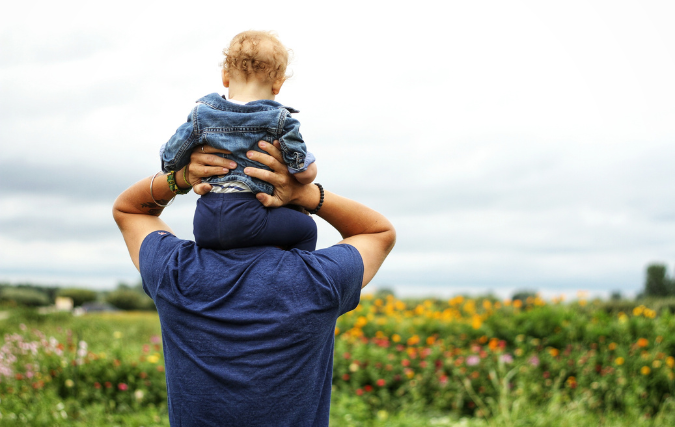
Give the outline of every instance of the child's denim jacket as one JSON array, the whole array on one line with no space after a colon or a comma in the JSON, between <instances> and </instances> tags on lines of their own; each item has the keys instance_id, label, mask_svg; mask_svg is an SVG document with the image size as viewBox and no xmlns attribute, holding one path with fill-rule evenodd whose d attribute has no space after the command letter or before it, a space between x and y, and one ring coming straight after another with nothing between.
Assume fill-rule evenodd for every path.
<instances>
[{"instance_id":1,"label":"child's denim jacket","mask_svg":"<svg viewBox=\"0 0 675 427\"><path fill-rule=\"evenodd\" d=\"M299 131L299 121L291 117L289 113L297 113L298 111L272 100L260 100L241 105L230 102L214 92L198 100L186 123L180 126L172 138L160 150L162 169L166 172L179 170L189 163L191 153L194 147L203 144L231 151L230 155L220 155L236 162L238 166L223 177L208 177L205 182L213 183L233 181L239 181L247 185L255 193L262 192L273 194L273 186L268 183L244 174L243 169L250 166L270 170L266 166L248 159L246 153L250 150L265 152L258 147L258 141L263 140L271 143L275 140L279 140L284 161L292 174L304 171L315 159L311 153L307 153L305 144Z\"/></svg>"}]
</instances>

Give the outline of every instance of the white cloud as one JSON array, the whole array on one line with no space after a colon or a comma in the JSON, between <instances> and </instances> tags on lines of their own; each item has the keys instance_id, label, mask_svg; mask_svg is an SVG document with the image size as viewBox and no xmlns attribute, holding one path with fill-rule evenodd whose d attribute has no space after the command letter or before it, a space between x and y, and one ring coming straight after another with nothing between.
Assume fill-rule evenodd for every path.
<instances>
[{"instance_id":1,"label":"white cloud","mask_svg":"<svg viewBox=\"0 0 675 427\"><path fill-rule=\"evenodd\" d=\"M278 99L301 110L302 133L319 160L319 182L337 192L364 202L391 217L398 229L398 245L376 280L413 289L426 281L441 286L498 287L505 283L550 288L585 286L591 288L640 287L644 264L673 254L675 210L669 184L674 181L675 129L675 29L669 20L674 10L670 2L443 2L343 2L339 5L302 2L279 8L277 2L258 2L253 16L249 6L206 1L189 7L156 2L121 2L108 6L86 1L14 3L0 19L0 122L1 162L12 186L2 189L0 243L12 252L0 268L0 279L36 277L109 283L136 275L109 214L111 200L134 180L153 173L158 166L157 149L185 119L194 101L209 92L221 91L218 72L221 50L235 33L251 28L274 29L294 52L293 78L286 83ZM191 238L192 195L166 210L165 219L181 237ZM321 220L319 247L337 242L340 236Z\"/></svg>"}]
</instances>

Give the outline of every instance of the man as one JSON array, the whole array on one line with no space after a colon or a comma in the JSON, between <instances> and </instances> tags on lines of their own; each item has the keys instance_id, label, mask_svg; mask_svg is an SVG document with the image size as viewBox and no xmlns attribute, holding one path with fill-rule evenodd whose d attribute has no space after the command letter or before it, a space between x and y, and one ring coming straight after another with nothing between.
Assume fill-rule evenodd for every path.
<instances>
[{"instance_id":1,"label":"man","mask_svg":"<svg viewBox=\"0 0 675 427\"><path fill-rule=\"evenodd\" d=\"M291 203L312 211L321 205L318 214L341 233L343 240L332 247L312 252L266 247L257 247L217 251L199 248L192 242L176 238L159 216L163 208L175 194L163 176L141 180L120 195L113 206L113 215L123 235L133 262L141 273L145 290L155 301L161 321L165 359L170 421L173 426L327 426L329 417L335 321L340 315L355 308L359 302L360 290L372 279L395 243L395 229L384 216L358 203L323 190L315 184L301 185L288 172L277 145L261 141L258 145L270 155L253 151L248 153L249 158L269 167L271 171L246 167L245 174L270 182L275 188L274 196L259 193L256 198L267 207L276 207ZM181 190L191 186L186 180L224 174L236 166L232 161L212 154L225 151L202 145L193 152L190 165L175 174L176 183ZM207 184L195 183L195 193L205 194L211 187Z\"/></svg>"}]
</instances>

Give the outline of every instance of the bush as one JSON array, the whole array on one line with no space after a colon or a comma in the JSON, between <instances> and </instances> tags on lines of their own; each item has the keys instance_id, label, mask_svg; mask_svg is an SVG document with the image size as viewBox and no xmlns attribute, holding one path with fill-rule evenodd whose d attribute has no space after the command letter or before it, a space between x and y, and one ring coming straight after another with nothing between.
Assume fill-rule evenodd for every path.
<instances>
[{"instance_id":1,"label":"bush","mask_svg":"<svg viewBox=\"0 0 675 427\"><path fill-rule=\"evenodd\" d=\"M71 288L66 288L68 289L63 289L58 292L58 296L63 297L71 298L75 307L78 307L85 303L97 300L98 296L97 292L85 289Z\"/></svg>"},{"instance_id":2,"label":"bush","mask_svg":"<svg viewBox=\"0 0 675 427\"><path fill-rule=\"evenodd\" d=\"M106 301L117 308L124 310L154 310L155 308L153 301L148 296L132 290L126 289L119 289L108 294L106 298Z\"/></svg>"},{"instance_id":3,"label":"bush","mask_svg":"<svg viewBox=\"0 0 675 427\"><path fill-rule=\"evenodd\" d=\"M0 301L8 302L12 302L18 305L33 307L46 306L51 303L49 296L46 294L37 290L25 288L6 287L0 290Z\"/></svg>"}]
</instances>

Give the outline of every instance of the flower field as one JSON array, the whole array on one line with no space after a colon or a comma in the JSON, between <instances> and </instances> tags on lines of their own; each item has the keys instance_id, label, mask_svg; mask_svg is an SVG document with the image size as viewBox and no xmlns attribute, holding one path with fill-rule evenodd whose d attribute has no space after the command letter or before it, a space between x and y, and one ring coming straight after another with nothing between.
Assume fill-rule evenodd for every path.
<instances>
[{"instance_id":1,"label":"flower field","mask_svg":"<svg viewBox=\"0 0 675 427\"><path fill-rule=\"evenodd\" d=\"M675 317L667 309L659 313L641 304L623 312L610 312L597 302L546 302L534 296L526 300L498 301L492 298L471 299L459 296L446 300L399 300L392 296L364 295L357 309L339 318L336 330L331 426L411 425L563 425L563 419L578 420L568 425L675 425ZM8 319L0 320L0 333L4 334L0 350L0 426L105 425L135 426L168 425L162 352L156 313L130 313L73 317L68 314L39 315L33 311L12 310Z\"/></svg>"}]
</instances>

